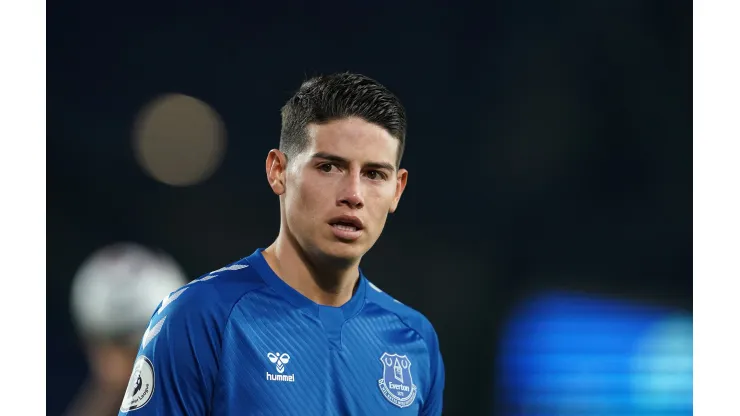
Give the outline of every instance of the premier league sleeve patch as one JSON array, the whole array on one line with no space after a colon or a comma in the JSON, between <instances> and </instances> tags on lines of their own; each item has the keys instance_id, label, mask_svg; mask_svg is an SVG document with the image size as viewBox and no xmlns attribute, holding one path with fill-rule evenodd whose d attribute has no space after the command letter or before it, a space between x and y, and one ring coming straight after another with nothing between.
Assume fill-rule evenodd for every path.
<instances>
[{"instance_id":1,"label":"premier league sleeve patch","mask_svg":"<svg viewBox=\"0 0 740 416\"><path fill-rule=\"evenodd\" d=\"M135 362L133 370L120 410L124 413L139 409L146 405L152 397L154 390L155 376L152 362L146 356L140 355Z\"/></svg>"},{"instance_id":2,"label":"premier league sleeve patch","mask_svg":"<svg viewBox=\"0 0 740 416\"><path fill-rule=\"evenodd\" d=\"M411 363L407 356L403 355L384 353L380 359L383 365L383 377L378 380L379 387L384 397L390 402L398 407L403 408L410 406L413 402L416 396L417 387L413 383L410 369Z\"/></svg>"}]
</instances>

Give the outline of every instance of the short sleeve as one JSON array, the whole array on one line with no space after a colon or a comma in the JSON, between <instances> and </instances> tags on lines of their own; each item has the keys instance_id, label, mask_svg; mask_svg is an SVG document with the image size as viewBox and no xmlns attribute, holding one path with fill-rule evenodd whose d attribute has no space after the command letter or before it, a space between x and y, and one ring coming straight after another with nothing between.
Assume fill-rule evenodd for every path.
<instances>
[{"instance_id":1,"label":"short sleeve","mask_svg":"<svg viewBox=\"0 0 740 416\"><path fill-rule=\"evenodd\" d=\"M216 322L218 318L217 313L208 308L208 303L201 292L206 289L186 286L164 298L154 313L143 337L128 386L118 416L126 415L134 411L136 416L160 415L208 415L218 364L218 355L220 340Z\"/></svg>"},{"instance_id":2,"label":"short sleeve","mask_svg":"<svg viewBox=\"0 0 740 416\"><path fill-rule=\"evenodd\" d=\"M430 367L431 384L429 392L423 406L421 414L425 416L437 416L442 414L443 404L443 396L445 381L445 372L444 365L439 345L439 341L436 333L433 328L430 328L431 335L429 341Z\"/></svg>"}]
</instances>

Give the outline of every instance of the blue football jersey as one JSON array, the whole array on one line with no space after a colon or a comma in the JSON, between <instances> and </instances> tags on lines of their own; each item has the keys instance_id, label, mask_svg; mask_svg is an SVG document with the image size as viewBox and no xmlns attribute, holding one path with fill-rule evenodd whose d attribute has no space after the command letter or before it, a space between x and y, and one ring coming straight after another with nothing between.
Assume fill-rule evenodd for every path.
<instances>
[{"instance_id":1,"label":"blue football jersey","mask_svg":"<svg viewBox=\"0 0 740 416\"><path fill-rule=\"evenodd\" d=\"M429 321L420 313L396 301L369 282L363 274L351 300L341 307L319 305L294 290L275 274L264 259L260 249L244 259L197 279L166 297L157 308L143 337L119 415L369 415L439 415L442 411L445 374L437 336Z\"/></svg>"}]
</instances>

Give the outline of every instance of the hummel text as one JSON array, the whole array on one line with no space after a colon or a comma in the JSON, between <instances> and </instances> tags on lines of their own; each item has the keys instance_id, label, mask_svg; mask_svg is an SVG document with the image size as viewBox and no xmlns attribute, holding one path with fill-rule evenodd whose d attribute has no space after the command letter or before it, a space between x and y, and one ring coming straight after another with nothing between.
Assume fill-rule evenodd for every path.
<instances>
[{"instance_id":1,"label":"hummel text","mask_svg":"<svg viewBox=\"0 0 740 416\"><path fill-rule=\"evenodd\" d=\"M268 372L266 372L266 379L270 381L276 381L293 382L295 381L294 376L295 378L294 374L289 375L277 374L272 374Z\"/></svg>"}]
</instances>

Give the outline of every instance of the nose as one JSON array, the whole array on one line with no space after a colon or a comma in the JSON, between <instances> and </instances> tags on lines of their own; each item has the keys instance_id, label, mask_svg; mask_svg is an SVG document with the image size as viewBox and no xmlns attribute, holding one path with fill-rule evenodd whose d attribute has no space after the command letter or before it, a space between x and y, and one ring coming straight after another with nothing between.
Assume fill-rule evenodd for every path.
<instances>
[{"instance_id":1,"label":"nose","mask_svg":"<svg viewBox=\"0 0 740 416\"><path fill-rule=\"evenodd\" d=\"M359 174L354 175L348 175L345 180L337 201L337 206L345 205L353 209L361 209L364 205L364 200L361 187L361 179Z\"/></svg>"}]
</instances>

